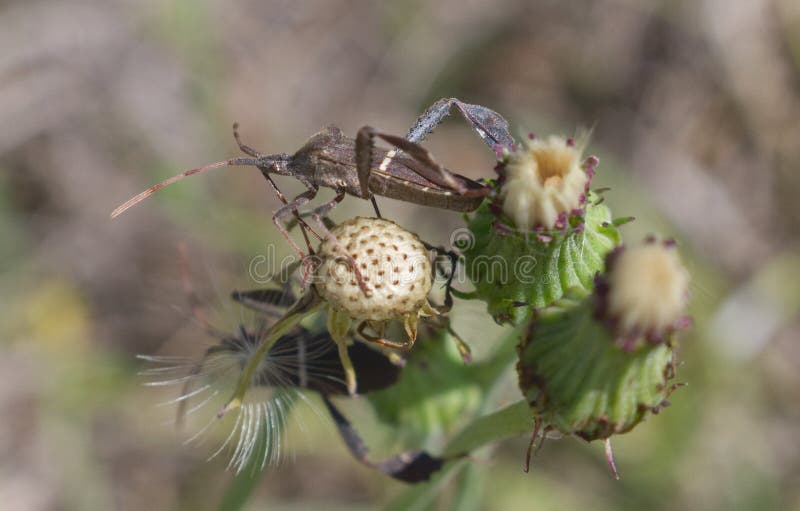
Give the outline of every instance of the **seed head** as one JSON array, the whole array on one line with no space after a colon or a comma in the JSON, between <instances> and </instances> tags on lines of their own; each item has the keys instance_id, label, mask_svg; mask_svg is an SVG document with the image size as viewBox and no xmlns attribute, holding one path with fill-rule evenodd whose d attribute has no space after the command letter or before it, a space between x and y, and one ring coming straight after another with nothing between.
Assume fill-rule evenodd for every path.
<instances>
[{"instance_id":1,"label":"seed head","mask_svg":"<svg viewBox=\"0 0 800 511\"><path fill-rule=\"evenodd\" d=\"M525 140L524 146L510 152L504 168L505 179L500 192L503 212L513 221L517 228L528 230L540 226L551 230L560 218L579 208L584 200L586 187L590 177L581 165L581 148L576 146L573 140L557 136L552 136L545 140L536 138Z\"/></svg>"}]
</instances>

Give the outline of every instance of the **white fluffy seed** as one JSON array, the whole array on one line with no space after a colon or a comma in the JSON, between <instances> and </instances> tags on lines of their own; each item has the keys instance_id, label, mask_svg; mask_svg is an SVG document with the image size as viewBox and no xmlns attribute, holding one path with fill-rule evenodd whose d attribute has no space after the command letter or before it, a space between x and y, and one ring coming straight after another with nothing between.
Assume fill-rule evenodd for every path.
<instances>
[{"instance_id":1,"label":"white fluffy seed","mask_svg":"<svg viewBox=\"0 0 800 511\"><path fill-rule=\"evenodd\" d=\"M500 191L503 211L515 224L518 228L528 230L541 225L548 229L553 228L561 213L569 214L573 210L580 207L582 197L589 177L581 166L581 151L562 137L552 136L545 140L537 139L526 141L524 146L510 154L506 167L506 179Z\"/></svg>"},{"instance_id":2,"label":"white fluffy seed","mask_svg":"<svg viewBox=\"0 0 800 511\"><path fill-rule=\"evenodd\" d=\"M427 296L432 286L431 266L426 249L417 236L388 220L372 218L358 217L337 225L331 232L335 239L327 239L321 244L318 255L324 259L317 271L315 284L319 293L333 307L355 320L382 321L416 315L427 303ZM359 286L356 275L346 256L352 257L371 295L367 297Z\"/></svg>"}]
</instances>

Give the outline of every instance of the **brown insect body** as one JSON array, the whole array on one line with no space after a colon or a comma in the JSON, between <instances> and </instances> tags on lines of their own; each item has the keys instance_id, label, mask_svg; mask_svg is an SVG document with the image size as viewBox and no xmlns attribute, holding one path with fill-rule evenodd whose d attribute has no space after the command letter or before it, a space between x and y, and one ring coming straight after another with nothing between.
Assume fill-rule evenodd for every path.
<instances>
[{"instance_id":1,"label":"brown insect body","mask_svg":"<svg viewBox=\"0 0 800 511\"><path fill-rule=\"evenodd\" d=\"M160 189L190 175L225 166L257 166L284 205L273 214L273 224L302 259L306 255L290 236L282 222L292 215L303 227L302 231L309 253L313 253L307 233L311 232L323 240L331 235L322 219L349 194L372 201L377 216L381 217L374 196L382 196L421 205L462 212L474 211L490 191L488 186L448 170L435 161L430 152L419 144L449 113L455 106L485 143L496 151L501 147L513 147L514 141L508 130L508 123L500 114L484 106L465 103L455 98L444 98L431 105L417 120L405 137L385 133L368 126L361 127L354 139L347 137L335 126L327 127L311 137L294 155L282 154L267 155L243 144L234 125L234 136L240 149L248 156L229 159L186 171L153 186L122 204L110 216L115 217ZM316 197L320 187L332 188L337 193L334 199L312 210L310 215L324 235L316 234L301 217L300 210ZM304 184L307 189L290 201L278 188L270 174L290 176ZM390 150L376 148L373 142L376 137L393 146ZM364 292L368 294L357 268L356 276Z\"/></svg>"},{"instance_id":2,"label":"brown insect body","mask_svg":"<svg viewBox=\"0 0 800 511\"><path fill-rule=\"evenodd\" d=\"M467 191L457 193L423 177L420 164L413 159L400 154L395 156L396 151L373 147L371 154L371 169L368 182L368 193L364 195L357 169L356 141L344 135L340 129L334 126L328 126L310 138L303 147L290 158L287 175L308 180L310 185L342 190L347 194L366 199L376 196L389 197L420 205L462 212L472 211L477 208L490 190L484 185L456 173L450 173ZM273 167L258 167L264 172L284 173Z\"/></svg>"}]
</instances>

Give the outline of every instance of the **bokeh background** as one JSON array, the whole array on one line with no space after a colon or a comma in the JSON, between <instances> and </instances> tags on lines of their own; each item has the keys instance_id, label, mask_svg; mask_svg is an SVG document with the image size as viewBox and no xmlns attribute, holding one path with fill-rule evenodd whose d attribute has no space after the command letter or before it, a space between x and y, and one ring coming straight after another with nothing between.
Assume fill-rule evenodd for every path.
<instances>
[{"instance_id":1,"label":"bokeh background","mask_svg":"<svg viewBox=\"0 0 800 511\"><path fill-rule=\"evenodd\" d=\"M451 0L403 2L255 0L13 0L0 3L0 508L9 510L216 509L233 477L222 459L206 462L207 448L185 446L154 404L171 396L141 385L135 353L156 353L178 338L186 350L208 341L192 325L181 282L176 244L188 243L192 276L219 325L236 325L240 313L226 302L231 288L248 286L247 262L275 241L279 254L290 254L268 219L279 203L253 168L221 170L181 182L113 221L108 212L134 193L179 171L236 155L230 124L240 122L245 140L264 152L292 152L320 127L334 122L350 135L365 123L402 135L425 107L440 97L453 96L494 108L509 118L518 133L575 133L578 128L594 128L590 151L601 159L596 185L613 187L606 197L616 214L637 216L622 232L631 241L653 231L676 237L693 275L694 331L682 339L679 378L690 385L674 394L673 406L614 442L622 481L610 478L599 446L572 439L547 442L528 475L521 471L527 437L500 443L488 459L476 463L473 509L800 509L800 201L800 4L794 0L602 1ZM405 486L360 466L349 457L328 422L312 419L305 434L292 443L293 458L263 476L248 509L374 509L405 492ZM491 176L492 154L455 115L428 142L440 161L472 177ZM443 244L461 217L382 199L385 214ZM496 331L477 305L460 303L453 314L482 350ZM336 220L370 212L369 203L351 198L332 215ZM300 191L289 179L278 180L288 193Z\"/></svg>"}]
</instances>

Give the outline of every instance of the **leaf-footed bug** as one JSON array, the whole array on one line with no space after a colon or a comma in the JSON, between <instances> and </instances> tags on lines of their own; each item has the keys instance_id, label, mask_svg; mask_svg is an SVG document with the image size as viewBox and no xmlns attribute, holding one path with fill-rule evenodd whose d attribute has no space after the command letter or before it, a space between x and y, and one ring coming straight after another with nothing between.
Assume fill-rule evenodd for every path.
<instances>
[{"instance_id":1,"label":"leaf-footed bug","mask_svg":"<svg viewBox=\"0 0 800 511\"><path fill-rule=\"evenodd\" d=\"M314 232L300 217L299 210L315 197L320 187L333 188L336 193L335 198L313 210L311 216L324 235L331 236L321 219L348 194L372 201L376 214L381 217L374 196L383 196L417 204L455 211L474 211L490 191L488 186L448 170L439 164L427 150L418 144L449 114L454 105L483 140L493 149L497 146L512 146L514 141L508 130L508 123L500 114L484 106L465 103L455 98L445 98L436 102L420 116L405 138L385 133L368 126L361 128L355 139L348 138L336 126L329 126L313 136L293 155L283 153L266 155L242 143L234 124L234 135L240 150L249 156L233 158L186 171L151 187L127 201L111 213L114 218L160 189L187 176L223 166L257 166L268 181L284 205L273 214L273 222L282 235L303 259L306 255L292 239L282 222L292 215L301 223L307 247L311 250L306 231ZM289 202L271 178L271 174L293 176L308 188ZM375 136L395 147L389 150L373 147ZM356 276L365 295L370 295L359 272L355 267Z\"/></svg>"}]
</instances>

